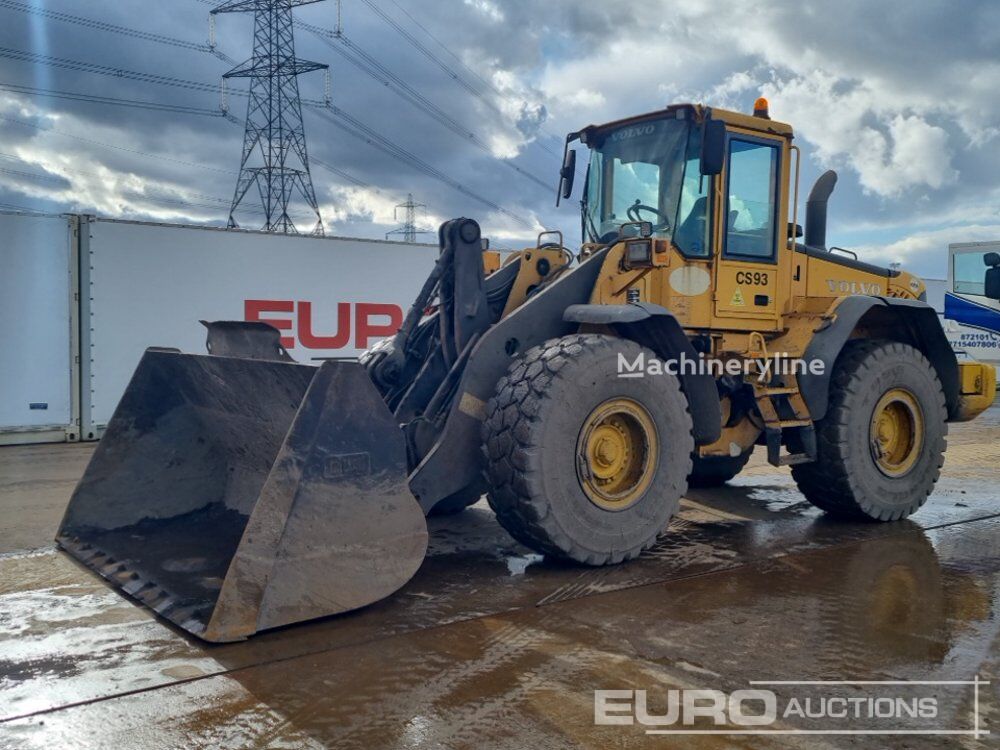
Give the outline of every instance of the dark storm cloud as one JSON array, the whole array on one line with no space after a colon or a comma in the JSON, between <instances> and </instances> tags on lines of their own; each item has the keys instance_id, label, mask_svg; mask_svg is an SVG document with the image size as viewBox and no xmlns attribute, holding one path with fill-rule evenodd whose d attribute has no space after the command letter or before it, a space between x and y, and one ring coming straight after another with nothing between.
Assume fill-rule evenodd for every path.
<instances>
[{"instance_id":1,"label":"dark storm cloud","mask_svg":"<svg viewBox=\"0 0 1000 750\"><path fill-rule=\"evenodd\" d=\"M9 147L29 143L69 155L89 166L96 161L112 170L143 176L158 193L176 184L188 186L194 194L229 198L238 162L242 131L224 120L43 98L26 99L29 110L3 110L6 116L77 134L100 132L115 145L212 167L214 171L85 143L0 120L0 133ZM296 38L299 56L332 64L335 104L473 191L529 218L541 190L485 153L471 146L362 73L301 29ZM177 48L1 9L0 46L113 67L217 85L229 65L207 53ZM388 201L412 192L442 215L484 211L475 201L421 174L313 115L307 108L305 118L310 154L382 189ZM407 48L389 27L360 13L344 12L351 38L413 86L487 142L496 127L481 128L480 104L462 100L462 94L442 72ZM218 94L98 75L0 58L2 82L205 108L218 107ZM180 0L172 4L118 3L99 6L82 3L60 3L60 11L197 42L207 37L207 6L194 0ZM217 17L218 49L242 61L250 52L251 18L241 13ZM336 23L333 2L303 8L295 13L302 21L330 28ZM317 192L322 204L336 198L330 188L352 184L313 165ZM543 107L525 105L506 128L517 142L518 126L531 131L542 117ZM322 72L301 78L302 97L320 99L324 93ZM230 95L231 112L242 120L246 98ZM71 207L81 211L96 208L83 201ZM206 212L198 210L192 218L206 220ZM352 231L371 234L371 228L358 227ZM55 122L41 113L62 115ZM537 170L537 164L524 164L523 169ZM354 216L371 215L370 211L359 210ZM224 220L225 212L216 212L215 219ZM244 80L232 84L245 89Z\"/></svg>"},{"instance_id":2,"label":"dark storm cloud","mask_svg":"<svg viewBox=\"0 0 1000 750\"><path fill-rule=\"evenodd\" d=\"M1000 8L990 2L945 3L928 0L901 4L708 0L583 3L578 0L426 0L374 0L380 8L482 92L487 102L477 99L372 12L364 2L344 2L344 31L348 38L498 153L516 154L514 164L547 182L554 182L562 133L587 124L656 108L680 98L745 109L762 90L771 97L774 116L794 122L803 152L803 196L822 169L836 167L842 178L831 206L832 239L933 265L932 252L949 233L999 231L996 145L1000 127L1000 66L995 53L1000 38ZM112 149L0 120L5 153L38 154L39 171L71 167L92 175L87 179L65 172L74 188L61 198L81 210L223 222L238 165L242 129L223 119L19 96L0 93L1 114L121 147ZM0 59L0 81L212 109L218 106L217 82L230 65L210 54L31 16L0 7L0 46L210 84L205 92ZM465 187L540 225L559 227L575 238L579 228L572 203L554 210L552 195L365 75L310 33L296 31L298 56L331 64L334 103ZM378 236L392 224L391 205L411 191L438 218L464 214L482 218L488 230L530 238L531 232L324 121L306 109L305 120L310 154L379 189L380 193L350 191L351 182L313 165L317 194L337 233ZM65 0L47 8L197 42L206 40L208 5L197 1L95 3ZM250 55L250 15L232 14L217 18L218 49L239 61ZM331 0L297 9L297 19L331 29L336 23L335 2ZM46 195L5 177L0 202L37 204ZM303 97L321 99L324 76L315 72L300 79ZM230 95L231 113L242 120L246 100ZM473 68L489 85L463 70L455 56Z\"/></svg>"}]
</instances>

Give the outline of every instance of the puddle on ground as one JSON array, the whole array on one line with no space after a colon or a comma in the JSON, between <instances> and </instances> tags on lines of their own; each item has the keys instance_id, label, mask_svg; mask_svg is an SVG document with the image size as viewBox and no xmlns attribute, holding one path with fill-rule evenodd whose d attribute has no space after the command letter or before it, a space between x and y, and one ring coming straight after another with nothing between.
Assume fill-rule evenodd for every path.
<instances>
[{"instance_id":1,"label":"puddle on ground","mask_svg":"<svg viewBox=\"0 0 1000 750\"><path fill-rule=\"evenodd\" d=\"M529 553L522 556L512 556L506 558L506 562L507 568L511 576L516 576L523 575L528 567L533 564L541 562L544 558L543 554Z\"/></svg>"},{"instance_id":2,"label":"puddle on ground","mask_svg":"<svg viewBox=\"0 0 1000 750\"><path fill-rule=\"evenodd\" d=\"M932 499L910 522L884 525L832 523L802 501L786 472L756 465L721 491L691 491L665 538L635 563L594 570L547 559L527 562L532 553L509 538L482 503L457 516L430 520L429 556L413 580L393 597L360 611L258 635L245 643L209 646L178 632L63 555L54 552L0 557L0 714L42 713L0 727L16 745L112 747L452 747L643 746L646 737L593 726L592 689L649 686L744 687L746 679L875 675L906 679L944 679L1000 672L996 541L1000 534L996 521L968 521L997 513L995 485L1000 445L958 442ZM968 701L947 703L948 717L967 718ZM703 746L732 747L731 741L700 738ZM91 699L91 705L50 710ZM916 739L913 748L935 746Z\"/></svg>"},{"instance_id":3,"label":"puddle on ground","mask_svg":"<svg viewBox=\"0 0 1000 750\"><path fill-rule=\"evenodd\" d=\"M192 748L256 746L278 747L401 748L654 747L638 726L594 726L594 689L644 689L661 698L669 688L741 689L752 680L824 679L945 680L992 674L1000 664L1000 558L984 555L1000 533L1000 519L991 519L926 532L911 523L900 533L859 543L757 561L733 569L468 620L290 660L281 661L45 715L45 726L31 719L5 725L9 738L56 747L83 736L100 746L156 748L182 745ZM940 725L968 726L971 707L968 690L937 688ZM778 737L755 740L752 747L803 747L799 741ZM918 750L941 747L938 737L912 737L905 746ZM852 737L849 747L885 747L884 738ZM693 744L697 747L734 747L733 738L719 737ZM785 726L810 727L793 717ZM794 688L776 687L786 699ZM832 737L826 746L842 746Z\"/></svg>"}]
</instances>

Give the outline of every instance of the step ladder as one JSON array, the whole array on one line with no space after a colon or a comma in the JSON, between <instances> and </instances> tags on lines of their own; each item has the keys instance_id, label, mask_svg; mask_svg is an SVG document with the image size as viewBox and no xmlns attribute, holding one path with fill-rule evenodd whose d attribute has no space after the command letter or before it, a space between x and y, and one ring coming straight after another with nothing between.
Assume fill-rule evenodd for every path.
<instances>
[{"instance_id":1,"label":"step ladder","mask_svg":"<svg viewBox=\"0 0 1000 750\"><path fill-rule=\"evenodd\" d=\"M815 427L800 391L795 374L781 374L781 385L774 385L760 379L760 368L751 366L744 380L752 387L760 415L763 419L768 461L772 466L786 466L815 461L817 454ZM748 349L745 355L751 364L771 359L766 347L766 342L759 332L750 333ZM802 449L800 453L781 453L781 447L786 430L795 430Z\"/></svg>"}]
</instances>

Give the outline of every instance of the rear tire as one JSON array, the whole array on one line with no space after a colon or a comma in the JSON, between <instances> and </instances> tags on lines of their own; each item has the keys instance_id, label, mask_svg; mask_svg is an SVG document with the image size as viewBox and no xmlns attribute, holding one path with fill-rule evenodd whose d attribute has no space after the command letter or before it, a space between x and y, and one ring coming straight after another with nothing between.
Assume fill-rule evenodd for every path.
<instances>
[{"instance_id":1,"label":"rear tire","mask_svg":"<svg viewBox=\"0 0 1000 750\"><path fill-rule=\"evenodd\" d=\"M736 457L726 456L713 456L701 457L697 455L692 455L693 463L692 470L688 480L690 486L703 488L721 486L739 474L749 460L753 452L753 446Z\"/></svg>"},{"instance_id":2,"label":"rear tire","mask_svg":"<svg viewBox=\"0 0 1000 750\"><path fill-rule=\"evenodd\" d=\"M644 351L647 358L656 356L634 342L603 335L579 334L547 341L514 362L489 401L483 431L489 489L487 497L501 524L516 540L544 554L592 565L602 565L634 558L651 545L664 530L687 486L693 448L692 423L685 397L676 378L668 375L626 379L618 377L618 353L633 361Z\"/></svg>"},{"instance_id":3,"label":"rear tire","mask_svg":"<svg viewBox=\"0 0 1000 750\"><path fill-rule=\"evenodd\" d=\"M923 505L939 477L944 458L947 414L943 388L932 365L921 352L904 343L881 341L850 341L837 360L831 381L828 414L817 423L817 461L792 467L792 475L802 493L814 505L833 515L862 520L893 521L909 516Z\"/></svg>"}]
</instances>

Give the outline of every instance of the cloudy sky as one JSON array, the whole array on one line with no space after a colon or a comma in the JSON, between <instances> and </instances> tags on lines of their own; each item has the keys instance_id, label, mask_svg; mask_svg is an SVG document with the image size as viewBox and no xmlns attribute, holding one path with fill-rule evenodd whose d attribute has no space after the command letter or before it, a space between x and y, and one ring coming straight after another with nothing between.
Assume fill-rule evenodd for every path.
<instances>
[{"instance_id":1,"label":"cloudy sky","mask_svg":"<svg viewBox=\"0 0 1000 750\"><path fill-rule=\"evenodd\" d=\"M562 136L569 130L687 100L747 111L758 94L770 98L772 117L792 123L804 153L802 197L820 171L834 167L841 177L831 205L830 240L877 262L899 261L927 277L944 277L947 243L1000 238L1000 3L985 1L757 0L635 0L597 3L563 0L342 0L343 39L328 35L337 25L337 0L326 0L295 10L297 56L330 65L334 111L306 105L304 116L316 192L328 234L378 238L397 225L392 208L410 193L427 207L421 222L428 230L452 215L478 218L496 245L515 247L542 228L561 228L574 243L580 239L575 200L556 210L553 199ZM161 221L224 224L238 169L246 98L229 94L230 119L219 116L221 75L250 53L252 19L248 13L217 16L215 53L207 49L209 0L140 1L0 0L0 207L81 212ZM324 73L300 77L302 96L320 105L324 97ZM161 111L111 103L106 98L169 106ZM41 94L84 95L87 101ZM250 228L260 216L243 216Z\"/></svg>"}]
</instances>

